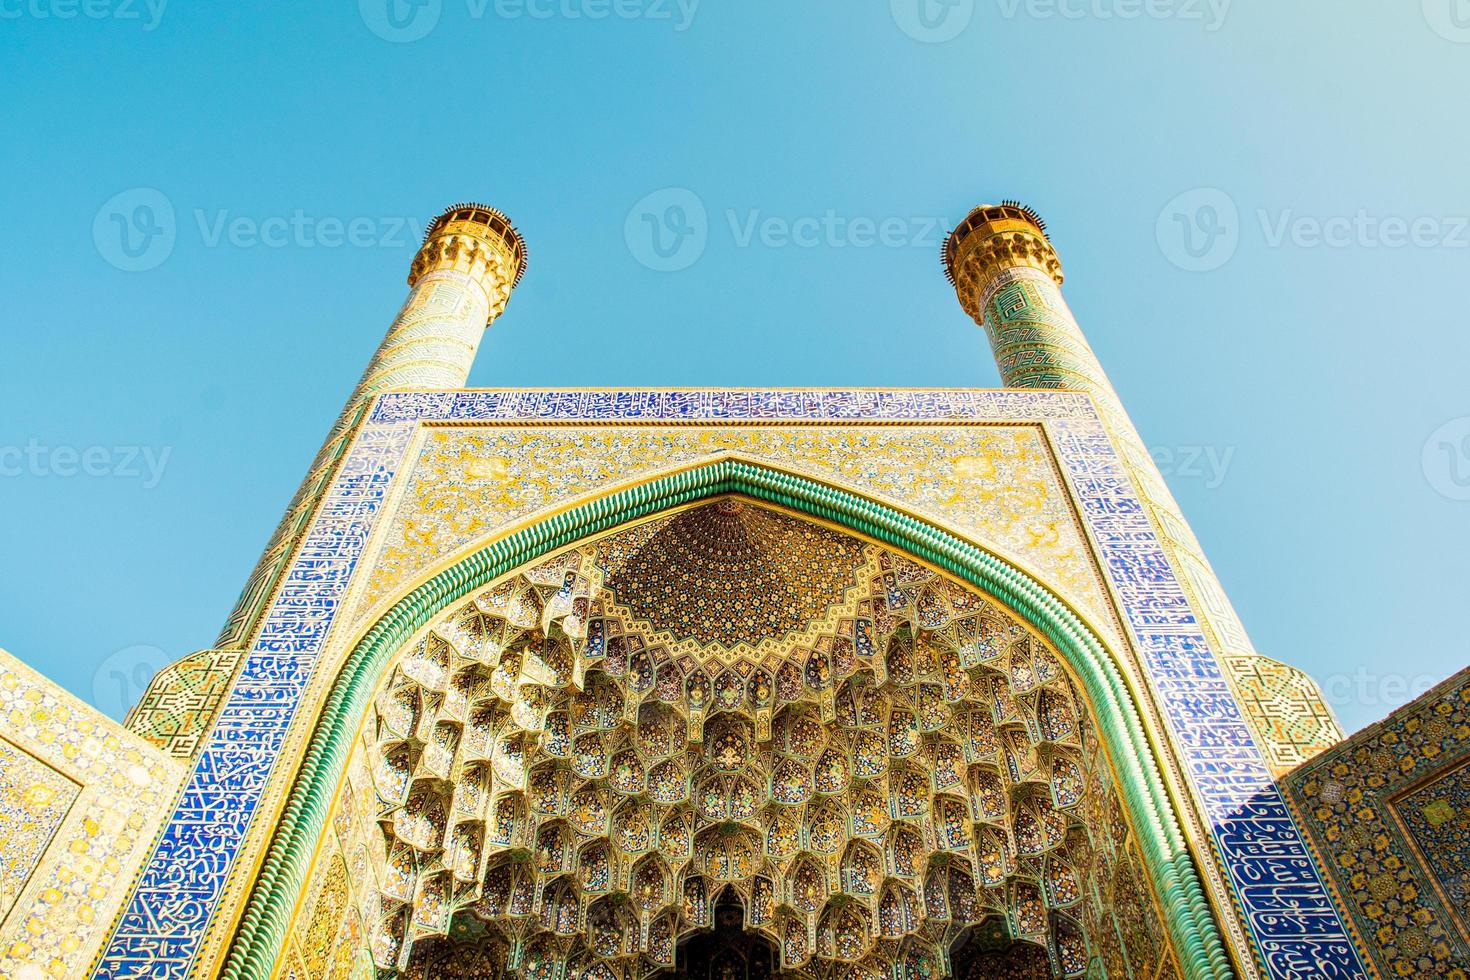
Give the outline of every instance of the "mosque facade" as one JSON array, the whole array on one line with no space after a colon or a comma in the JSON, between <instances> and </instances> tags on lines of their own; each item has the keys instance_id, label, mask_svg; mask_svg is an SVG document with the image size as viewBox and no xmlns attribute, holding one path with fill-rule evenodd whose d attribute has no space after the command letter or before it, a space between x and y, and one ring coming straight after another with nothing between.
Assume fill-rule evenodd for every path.
<instances>
[{"instance_id":1,"label":"mosque facade","mask_svg":"<svg viewBox=\"0 0 1470 980\"><path fill-rule=\"evenodd\" d=\"M961 307L987 334L1004 389L465 389L476 350L527 268L525 242L504 215L484 204L455 205L433 221L409 272L409 296L331 431L215 643L161 671L121 726L0 653L0 976L41 978L523 978L527 980L919 980L1003 978L1326 978L1465 976L1470 953L1470 675L1461 675L1347 741L1311 677L1256 650L1062 295L1063 267L1036 212L1013 202L977 208L948 237L942 260Z\"/></svg>"}]
</instances>

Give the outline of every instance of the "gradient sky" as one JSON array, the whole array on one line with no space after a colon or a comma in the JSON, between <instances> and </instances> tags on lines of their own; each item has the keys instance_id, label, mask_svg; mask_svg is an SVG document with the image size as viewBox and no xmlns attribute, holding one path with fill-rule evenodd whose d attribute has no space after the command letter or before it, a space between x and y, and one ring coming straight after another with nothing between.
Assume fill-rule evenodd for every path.
<instances>
[{"instance_id":1,"label":"gradient sky","mask_svg":"<svg viewBox=\"0 0 1470 980\"><path fill-rule=\"evenodd\" d=\"M940 234L978 202L1018 197L1045 215L1069 275L1066 293L1262 651L1315 673L1349 729L1359 728L1470 661L1463 618L1470 586L1470 336L1467 328L1470 5L1464 0L1342 4L1341 0L923 0L701 0L416 0L237 5L125 0L0 0L6 95L0 102L0 262L5 344L0 360L0 645L117 717L141 694L140 677L212 641L322 437L397 308L422 222L450 202L478 198L506 210L530 242L530 272L482 347L471 385L865 385L990 387L999 383L982 334L961 311L938 266ZM687 247L663 257L639 220L683 203Z\"/></svg>"}]
</instances>

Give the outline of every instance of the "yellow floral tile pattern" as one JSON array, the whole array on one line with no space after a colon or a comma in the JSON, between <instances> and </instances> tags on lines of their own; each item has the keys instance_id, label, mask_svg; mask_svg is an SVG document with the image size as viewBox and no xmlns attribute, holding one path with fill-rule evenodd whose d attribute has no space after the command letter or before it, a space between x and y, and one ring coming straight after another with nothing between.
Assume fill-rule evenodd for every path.
<instances>
[{"instance_id":1,"label":"yellow floral tile pattern","mask_svg":"<svg viewBox=\"0 0 1470 980\"><path fill-rule=\"evenodd\" d=\"M371 574L356 610L359 623L377 613L437 564L471 550L475 544L566 502L664 471L732 453L881 497L1020 561L1063 595L1071 597L1110 641L1121 641L1098 575L1040 429L1035 426L652 426L644 427L447 427L431 429L371 565Z\"/></svg>"}]
</instances>

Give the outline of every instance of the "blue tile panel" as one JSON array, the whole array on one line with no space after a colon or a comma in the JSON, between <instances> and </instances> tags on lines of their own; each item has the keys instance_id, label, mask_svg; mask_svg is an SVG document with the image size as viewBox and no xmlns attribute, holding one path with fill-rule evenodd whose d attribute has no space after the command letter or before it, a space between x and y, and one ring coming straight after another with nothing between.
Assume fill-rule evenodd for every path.
<instances>
[{"instance_id":1,"label":"blue tile panel","mask_svg":"<svg viewBox=\"0 0 1470 980\"><path fill-rule=\"evenodd\" d=\"M1283 979L1367 977L1363 966L1270 772L1141 502L1097 419L1054 421L1049 427L1058 456L1077 492L1082 513L1139 652L1146 673L1204 815L1248 929L1262 957L1267 977Z\"/></svg>"}]
</instances>

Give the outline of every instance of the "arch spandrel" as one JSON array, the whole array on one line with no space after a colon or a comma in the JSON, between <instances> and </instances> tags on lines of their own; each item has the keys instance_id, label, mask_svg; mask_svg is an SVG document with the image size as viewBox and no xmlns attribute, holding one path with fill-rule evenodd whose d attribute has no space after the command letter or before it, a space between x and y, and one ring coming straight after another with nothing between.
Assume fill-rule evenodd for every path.
<instances>
[{"instance_id":1,"label":"arch spandrel","mask_svg":"<svg viewBox=\"0 0 1470 980\"><path fill-rule=\"evenodd\" d=\"M569 500L589 499L697 466L733 459L802 475L880 501L986 547L1063 595L1110 645L1122 645L1122 633L1040 424L992 423L934 425L823 425L469 426L427 428L391 518L382 531L355 599L353 618L363 628L403 592L501 533L565 508Z\"/></svg>"},{"instance_id":2,"label":"arch spandrel","mask_svg":"<svg viewBox=\"0 0 1470 980\"><path fill-rule=\"evenodd\" d=\"M796 557L789 569L807 579L814 555L853 535L747 501L725 498L637 525L535 562L443 613L382 673L292 935L324 929L311 896L339 865L353 884L373 880L372 897L356 896L342 924L359 945L358 960L420 970L497 949L537 977L527 954L591 977L609 964L631 977L651 949L674 948L683 933L708 926L717 891L736 890L751 930L766 935L789 964L823 976L822 962L881 961L904 975L930 975L950 942L969 949L954 916L1033 947L1064 976L1089 957L1128 957L1103 903L1074 897L1090 887L1137 924L1157 915L1157 927L1133 929L1131 956L1172 963L1177 948L1185 975L1210 975L1205 949L1219 945L1200 903L1180 899L1194 877L1166 807L1156 768L1139 756L1137 721L1118 723L1120 678L1077 677L1066 656L995 598L869 540L845 567L854 584L822 592L799 629L801 663L698 611L680 618L670 602L644 601L664 563L635 560L692 513L728 520L730 511L799 530L815 553L785 546L760 552L761 563ZM1123 827L1123 859L1103 889L1078 866L1076 835L1109 825ZM469 688L497 703L499 739L476 723L475 695L455 688L456 667L486 675ZM380 836L343 833L363 821L391 829ZM1003 633L1026 641L983 657ZM940 653L973 661L946 676ZM1116 781L1108 754L1125 761Z\"/></svg>"}]
</instances>

